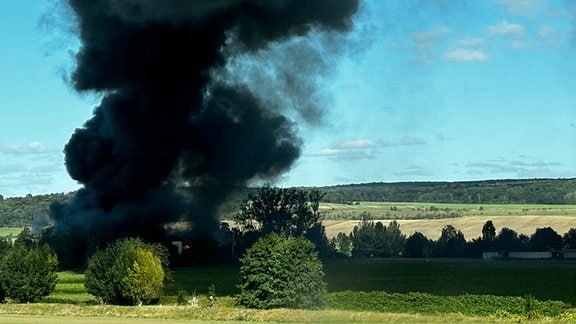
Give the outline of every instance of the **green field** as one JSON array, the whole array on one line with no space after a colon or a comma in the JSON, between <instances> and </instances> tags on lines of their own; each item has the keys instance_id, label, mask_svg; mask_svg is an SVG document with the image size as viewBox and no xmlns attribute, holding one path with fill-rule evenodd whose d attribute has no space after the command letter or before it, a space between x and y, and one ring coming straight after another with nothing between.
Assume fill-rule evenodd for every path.
<instances>
[{"instance_id":1,"label":"green field","mask_svg":"<svg viewBox=\"0 0 576 324\"><path fill-rule=\"evenodd\" d=\"M38 304L0 304L0 322L17 314L26 315L31 319L38 315L65 316L75 322L84 317L121 318L147 318L237 321L308 322L444 322L448 321L467 322L512 322L522 318L522 297L529 295L541 301L560 301L576 306L576 263L569 261L523 261L519 260L497 261L454 259L367 259L368 260L333 261L325 264L325 269L329 303L327 309L315 311L295 310L252 310L234 307L234 297L237 292L238 266L180 268L173 271L173 281L167 285L160 306L124 307L99 304L96 298L86 293L83 284L84 277L82 273L63 272L59 274L59 282L54 292ZM202 307L176 306L176 295L180 289L198 295ZM480 307L494 307L494 314L500 315L479 317L472 308L478 305L465 306L471 301L488 304ZM513 302L521 300L520 315L510 314L498 309L511 297ZM217 304L214 308L207 307L206 291L211 284L216 286ZM362 298L374 298L374 290L388 295L377 305L364 302ZM574 311L568 310L553 320L569 322L576 319ZM361 299L360 307L372 307L364 310L344 310L336 305L355 307L353 302L357 298ZM393 309L385 312L374 311L373 307L388 307ZM450 310L456 304L458 311ZM385 306L393 300L397 303ZM500 301L492 305L491 300ZM57 316L55 322L62 318ZM338 297L343 293L346 297Z\"/></svg>"},{"instance_id":2,"label":"green field","mask_svg":"<svg viewBox=\"0 0 576 324\"><path fill-rule=\"evenodd\" d=\"M4 237L12 235L13 236L15 236L21 232L22 228L10 227L0 227L0 237Z\"/></svg>"},{"instance_id":3,"label":"green field","mask_svg":"<svg viewBox=\"0 0 576 324\"><path fill-rule=\"evenodd\" d=\"M486 215L495 216L513 215L522 216L529 215L566 216L576 216L576 205L511 204L457 204L435 203L393 202L366 202L362 201L349 204L322 203L320 207L325 219L344 220L360 220L365 213L369 213L371 217L378 219L418 219L449 218Z\"/></svg>"}]
</instances>

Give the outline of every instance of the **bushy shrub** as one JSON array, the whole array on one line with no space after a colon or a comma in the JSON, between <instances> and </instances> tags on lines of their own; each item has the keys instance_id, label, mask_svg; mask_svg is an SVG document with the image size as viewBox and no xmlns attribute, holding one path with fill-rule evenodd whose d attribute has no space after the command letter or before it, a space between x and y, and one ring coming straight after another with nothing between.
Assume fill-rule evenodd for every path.
<instances>
[{"instance_id":1,"label":"bushy shrub","mask_svg":"<svg viewBox=\"0 0 576 324\"><path fill-rule=\"evenodd\" d=\"M85 286L88 292L102 299L104 303L123 305L149 304L158 301L162 293L165 271L162 260L155 251L160 250L160 246L147 244L139 239L129 238L116 241L103 250L99 250L89 259L85 277Z\"/></svg>"},{"instance_id":2,"label":"bushy shrub","mask_svg":"<svg viewBox=\"0 0 576 324\"><path fill-rule=\"evenodd\" d=\"M285 307L290 308L317 308L322 306L326 288L323 280L324 272L313 243L303 238L296 238L273 233L259 239L253 246L248 249L245 255L241 260L240 277L240 293L237 299L239 305L251 308L265 309Z\"/></svg>"},{"instance_id":3,"label":"bushy shrub","mask_svg":"<svg viewBox=\"0 0 576 324\"><path fill-rule=\"evenodd\" d=\"M7 297L13 301L23 303L36 301L42 297L49 295L54 289L58 278L57 271L58 263L56 255L47 245L39 246L34 246L17 245L6 250L2 255L0 262L0 298Z\"/></svg>"}]
</instances>

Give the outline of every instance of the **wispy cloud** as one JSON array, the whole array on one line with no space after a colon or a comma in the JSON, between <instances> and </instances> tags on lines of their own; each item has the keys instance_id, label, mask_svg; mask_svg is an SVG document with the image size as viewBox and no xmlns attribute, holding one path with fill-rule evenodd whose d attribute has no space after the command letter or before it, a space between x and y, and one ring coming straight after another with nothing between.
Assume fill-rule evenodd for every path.
<instances>
[{"instance_id":1,"label":"wispy cloud","mask_svg":"<svg viewBox=\"0 0 576 324\"><path fill-rule=\"evenodd\" d=\"M411 39L414 45L418 63L431 63L437 60L437 53L440 47L452 33L452 29L446 26L437 26L428 30L415 32L411 34Z\"/></svg>"},{"instance_id":2,"label":"wispy cloud","mask_svg":"<svg viewBox=\"0 0 576 324\"><path fill-rule=\"evenodd\" d=\"M510 48L520 50L530 49L530 44L526 37L526 32L525 27L521 24L514 23L510 23L505 20L493 25L490 25L487 29L487 34L492 37L496 38L500 38L505 40Z\"/></svg>"},{"instance_id":3,"label":"wispy cloud","mask_svg":"<svg viewBox=\"0 0 576 324\"><path fill-rule=\"evenodd\" d=\"M447 52L443 57L445 61L454 62L481 62L489 60L490 56L482 51L478 50L473 50L461 48Z\"/></svg>"},{"instance_id":4,"label":"wispy cloud","mask_svg":"<svg viewBox=\"0 0 576 324\"><path fill-rule=\"evenodd\" d=\"M506 22L508 21L502 21L498 23L490 26L489 26L487 30L488 34L492 36L498 36L518 38L524 37L525 33L525 29L523 25L519 24L511 23Z\"/></svg>"},{"instance_id":5,"label":"wispy cloud","mask_svg":"<svg viewBox=\"0 0 576 324\"><path fill-rule=\"evenodd\" d=\"M538 34L538 42L540 43L540 47L545 49L556 48L562 48L567 46L570 42L573 36L573 30L561 30L557 28L547 25L540 27Z\"/></svg>"},{"instance_id":6,"label":"wispy cloud","mask_svg":"<svg viewBox=\"0 0 576 324\"><path fill-rule=\"evenodd\" d=\"M380 147L386 146L387 144L380 141L363 138L359 138L340 142L334 144L330 147L322 149L311 154L313 156L343 157L351 158L364 159L374 158L373 149Z\"/></svg>"},{"instance_id":7,"label":"wispy cloud","mask_svg":"<svg viewBox=\"0 0 576 324\"><path fill-rule=\"evenodd\" d=\"M353 149L370 148L383 146L385 144L380 141L370 140L372 139L359 138L361 139L357 139L345 141L335 144L334 147L336 149Z\"/></svg>"},{"instance_id":8,"label":"wispy cloud","mask_svg":"<svg viewBox=\"0 0 576 324\"><path fill-rule=\"evenodd\" d=\"M10 144L0 147L0 152L5 154L22 155L35 154L54 153L55 151L45 144L39 141L35 141L24 145L14 144Z\"/></svg>"},{"instance_id":9,"label":"wispy cloud","mask_svg":"<svg viewBox=\"0 0 576 324\"><path fill-rule=\"evenodd\" d=\"M541 0L494 0L494 2L503 6L512 14L515 15L522 15L530 13L537 11L542 11L543 7L545 7L545 3Z\"/></svg>"},{"instance_id":10,"label":"wispy cloud","mask_svg":"<svg viewBox=\"0 0 576 324\"><path fill-rule=\"evenodd\" d=\"M423 139L413 136L406 136L396 141L386 141L363 138L353 139L335 143L331 146L317 151L310 154L312 156L317 156L347 158L368 159L375 158L377 149L389 147L420 145L427 143Z\"/></svg>"},{"instance_id":11,"label":"wispy cloud","mask_svg":"<svg viewBox=\"0 0 576 324\"><path fill-rule=\"evenodd\" d=\"M574 171L567 170L561 163L554 161L527 161L517 160L495 159L496 160L491 160L472 162L467 164L468 174L481 175L489 176L493 174L505 177L515 178L534 177L570 177L576 175Z\"/></svg>"},{"instance_id":12,"label":"wispy cloud","mask_svg":"<svg viewBox=\"0 0 576 324\"><path fill-rule=\"evenodd\" d=\"M396 144L393 145L396 146L404 146L421 145L426 143L424 140L418 137L410 136L405 136Z\"/></svg>"}]
</instances>

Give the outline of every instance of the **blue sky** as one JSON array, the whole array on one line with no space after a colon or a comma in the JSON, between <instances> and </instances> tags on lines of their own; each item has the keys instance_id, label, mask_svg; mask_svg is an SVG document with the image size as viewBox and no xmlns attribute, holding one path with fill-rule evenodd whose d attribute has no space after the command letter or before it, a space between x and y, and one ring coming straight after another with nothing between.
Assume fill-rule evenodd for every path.
<instances>
[{"instance_id":1,"label":"blue sky","mask_svg":"<svg viewBox=\"0 0 576 324\"><path fill-rule=\"evenodd\" d=\"M301 124L300 131L304 141L303 154L292 170L279 179L278 185L293 186L298 185L315 186L384 181L451 181L519 178L576 177L576 12L573 1L519 0L430 0L384 1L366 1L356 19L357 26L350 37L352 48L339 61L334 71L323 80L325 94L332 98L326 108L322 125ZM91 116L92 108L99 102L97 96L77 95L64 80L73 68L73 54L78 44L72 33L66 32L67 24L58 19L53 2L27 0L23 1L0 1L0 95L0 194L7 196L71 191L79 187L66 173L62 151L72 132Z\"/></svg>"}]
</instances>

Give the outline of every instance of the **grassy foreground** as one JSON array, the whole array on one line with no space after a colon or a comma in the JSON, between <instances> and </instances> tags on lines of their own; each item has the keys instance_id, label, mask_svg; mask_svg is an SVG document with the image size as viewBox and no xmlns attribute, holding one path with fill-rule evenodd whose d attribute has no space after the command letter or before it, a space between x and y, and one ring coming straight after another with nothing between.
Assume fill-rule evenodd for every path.
<instances>
[{"instance_id":1,"label":"grassy foreground","mask_svg":"<svg viewBox=\"0 0 576 324\"><path fill-rule=\"evenodd\" d=\"M574 305L576 301L573 284L576 280L576 264L568 261L496 261L439 259L421 260L389 259L335 261L325 264L326 279L329 291L327 308L322 310L254 310L234 307L234 296L237 292L238 266L216 267L199 267L174 270L174 281L167 286L160 305L139 307L128 307L100 305L94 297L86 293L83 284L84 277L82 273L61 272L56 290L39 304L0 304L0 323L62 323L96 322L113 323L115 319L162 319L177 323L183 320L241 322L344 323L357 322L430 323L462 322L467 323L505 323L525 321L528 317L524 310L523 296L532 295L539 305L558 306L558 302L544 302L548 300L556 300ZM551 317L540 311L535 317L544 322L576 322L576 314L569 309ZM196 294L200 301L200 307L176 306L177 291L183 289ZM215 307L208 307L206 292L213 283L216 288L217 301ZM478 311L482 315L472 314L470 309L487 304L483 311ZM503 310L504 303L511 303L512 312Z\"/></svg>"}]
</instances>

